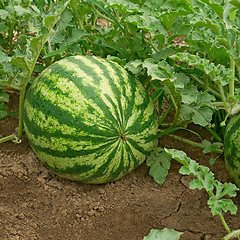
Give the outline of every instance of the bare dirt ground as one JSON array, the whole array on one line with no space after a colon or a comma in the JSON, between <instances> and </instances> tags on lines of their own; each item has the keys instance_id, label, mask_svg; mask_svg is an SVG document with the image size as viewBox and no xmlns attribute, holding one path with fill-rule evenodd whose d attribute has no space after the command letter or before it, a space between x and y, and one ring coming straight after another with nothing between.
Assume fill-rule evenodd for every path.
<instances>
[{"instance_id":1,"label":"bare dirt ground","mask_svg":"<svg viewBox=\"0 0 240 240\"><path fill-rule=\"evenodd\" d=\"M178 172L180 165L173 160L170 172L165 183L161 186L156 183L149 174L149 168L144 163L137 169L118 181L101 185L89 185L60 179L49 171L34 154L25 136L23 136L22 143L18 144L7 142L0 145L0 240L15 239L29 240L33 239L44 240L139 240L148 235L151 229L163 229L164 227L184 232L180 240L220 240L226 233L218 216L213 217L207 205L208 196L205 191L187 189L191 176L181 176ZM168 137L162 137L159 141L159 145L169 148L173 148L185 151L189 157L196 160L201 164L208 166L208 160L210 156L203 154L201 150L174 140ZM0 119L0 133L2 137L12 134L18 125L17 115ZM223 157L220 157L211 169L220 182L230 181L225 169ZM240 228L240 210L237 215L223 214L231 230ZM12 94L9 106L10 112L18 109L16 95ZM188 132L180 132L179 134L192 140L197 140L196 136ZM198 131L203 137L208 137L208 133L203 130L193 126L194 130ZM240 199L238 195L233 202L240 208Z\"/></svg>"}]
</instances>

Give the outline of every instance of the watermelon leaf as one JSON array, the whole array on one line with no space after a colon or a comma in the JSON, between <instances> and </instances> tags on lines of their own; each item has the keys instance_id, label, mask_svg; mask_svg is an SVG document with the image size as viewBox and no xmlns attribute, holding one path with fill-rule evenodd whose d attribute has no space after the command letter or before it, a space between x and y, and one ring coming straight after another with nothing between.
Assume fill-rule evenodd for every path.
<instances>
[{"instance_id":1,"label":"watermelon leaf","mask_svg":"<svg viewBox=\"0 0 240 240\"><path fill-rule=\"evenodd\" d=\"M3 103L5 102L9 102L9 95L0 88L0 119L6 116L7 114L7 106Z\"/></svg>"},{"instance_id":2,"label":"watermelon leaf","mask_svg":"<svg viewBox=\"0 0 240 240\"><path fill-rule=\"evenodd\" d=\"M176 54L171 56L171 59L173 59L176 61L182 61L187 63L188 65L196 67L204 72L211 77L212 80L217 83L221 83L224 86L228 84L231 79L236 80L236 78L232 76L231 75L231 70L230 68L226 68L222 65L217 66L210 62L208 59L202 58L196 55L194 55L190 53L178 53Z\"/></svg>"},{"instance_id":3,"label":"watermelon leaf","mask_svg":"<svg viewBox=\"0 0 240 240\"><path fill-rule=\"evenodd\" d=\"M217 142L211 143L211 142L206 140L205 138L202 142L203 145L207 147L203 150L203 152L204 154L212 152L217 149L218 149L223 146L223 144L219 142Z\"/></svg>"},{"instance_id":4,"label":"watermelon leaf","mask_svg":"<svg viewBox=\"0 0 240 240\"><path fill-rule=\"evenodd\" d=\"M147 166L151 167L150 168L150 172L149 173L154 179L158 184L162 185L164 182L168 173L169 168L170 170L170 162L171 158L170 157L163 149L159 148L151 152L151 153L146 162Z\"/></svg>"},{"instance_id":5,"label":"watermelon leaf","mask_svg":"<svg viewBox=\"0 0 240 240\"><path fill-rule=\"evenodd\" d=\"M165 229L159 230L152 229L149 234L148 236L144 237L144 240L160 240L158 239L165 240L179 240L181 235L183 234L183 232L179 232L175 230L171 229L163 228Z\"/></svg>"},{"instance_id":6,"label":"watermelon leaf","mask_svg":"<svg viewBox=\"0 0 240 240\"><path fill-rule=\"evenodd\" d=\"M9 102L9 95L0 88L0 102Z\"/></svg>"},{"instance_id":7,"label":"watermelon leaf","mask_svg":"<svg viewBox=\"0 0 240 240\"><path fill-rule=\"evenodd\" d=\"M238 194L236 192L240 190L232 183L225 183L223 184L214 178L214 174L210 170L208 167L202 166L195 161L189 158L184 152L173 149L164 149L166 153L168 153L171 157L179 162L183 165L179 171L181 174L188 175L193 174L196 178L190 182L189 188L192 189L200 189L198 190L205 189L210 197L207 203L211 210L212 215L214 216L218 214L222 215L222 211L226 212L229 211L233 214L236 214L237 210L237 206L231 201L233 200L222 198L226 196L234 197Z\"/></svg>"},{"instance_id":8,"label":"watermelon leaf","mask_svg":"<svg viewBox=\"0 0 240 240\"><path fill-rule=\"evenodd\" d=\"M0 119L6 116L7 114L7 106L2 102L0 102Z\"/></svg>"}]
</instances>

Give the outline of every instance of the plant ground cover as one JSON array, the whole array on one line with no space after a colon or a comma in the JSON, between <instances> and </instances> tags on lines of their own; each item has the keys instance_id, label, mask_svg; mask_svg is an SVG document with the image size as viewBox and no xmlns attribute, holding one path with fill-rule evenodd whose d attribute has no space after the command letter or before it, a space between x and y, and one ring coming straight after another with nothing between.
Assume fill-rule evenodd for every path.
<instances>
[{"instance_id":1,"label":"plant ground cover","mask_svg":"<svg viewBox=\"0 0 240 240\"><path fill-rule=\"evenodd\" d=\"M156 183L149 174L149 169L145 163L139 168L117 182L100 185L87 185L60 179L49 171L35 156L24 135L22 144L16 144L9 141L0 145L0 190L0 239L7 239L69 239L90 240L97 239L106 240L110 239L123 240L129 239L138 240L149 234L151 229L161 229L166 228L184 232L180 240L220 240L226 233L218 216L213 217L207 205L208 196L205 191L191 190L187 187L192 177L183 176L178 173L180 166L177 162L173 162L165 183L161 186ZM210 155L204 155L200 149L175 140L164 135L159 141L158 145L185 151L191 158L197 160L201 165L209 166L208 162ZM2 136L6 136L15 131L18 121L16 114L0 120L0 131ZM219 157L215 164L210 167L219 181L228 183L230 180L226 172L223 158ZM240 213L231 216L229 212L223 215L231 229L239 229ZM9 105L9 112L16 111L18 99L15 93L11 93ZM178 135L198 142L197 136L189 132L179 130ZM209 133L192 124L191 129L201 134L205 139L209 139ZM240 208L240 196L232 200Z\"/></svg>"},{"instance_id":2,"label":"plant ground cover","mask_svg":"<svg viewBox=\"0 0 240 240\"><path fill-rule=\"evenodd\" d=\"M20 92L19 122L17 134L5 135L3 130L1 142L13 139L19 142L23 132L22 118L23 102L28 83L32 81L36 72L41 72L43 68L48 66L53 62L68 55L83 54L93 54L112 59L118 62L139 79L149 89L155 87L153 99L158 99L159 109L164 107L161 103L164 97L171 104L168 110L175 109L175 115L170 123L162 122L166 115L159 120L160 132L157 136L160 140L160 147L181 149L200 164L208 166L207 162L199 160L193 147L185 147L176 143L169 147L169 141L163 135L171 133L177 129L193 126L189 122L208 128L214 120L214 126L223 125L227 120L226 116L238 113L240 109L238 72L240 68L239 59L240 40L239 29L239 1L223 1L219 0L214 3L208 0L186 1L167 1L159 6L150 4L151 1L139 1L139 7L133 4L134 0L126 4L123 0L116 4L114 0L106 0L107 6L95 0L87 0L85 7L77 1L66 1L52 2L54 7L41 5L42 1L36 1L38 7L27 4L14 5L15 1L11 1L9 6L1 12L3 37L1 57L1 87L12 88ZM192 172L189 167L192 162L185 160L183 174L198 173L197 178L192 185L196 188L206 188L211 198L213 208L223 212L229 210L234 214L237 207L228 204L231 200L221 201L223 186L212 180L212 175L206 172L206 167L201 169L192 164ZM3 159L3 179L7 176L6 181L14 175L27 184L28 174L34 174L36 169L31 163L32 156L22 157L19 164L9 164L8 158ZM179 184L175 184L177 194L175 200L179 201L176 209L165 215L159 220L159 226L152 225L151 228L162 229L165 221L181 211L184 204L180 200L185 191L178 192L184 185L187 189L186 177L179 177ZM166 224L168 228L172 228L181 231L189 231L196 234L201 232L201 227L208 228L209 224L205 224L211 217L202 220L201 225L195 223L195 230L189 230L192 220L189 216L189 208L194 204L193 197L187 203L188 212L182 215L187 216L188 226L183 230L177 225ZM68 182L58 179L61 184L50 182L56 177L37 168L37 180L45 185L45 192L48 185L52 186L63 191ZM205 153L212 148L222 153L222 142L221 136L224 132L224 128L219 129L214 127L214 131L210 130L219 143L211 145L204 133L201 147L205 147ZM103 206L99 200L97 205L91 206L89 211L84 211L88 217L99 216L107 210L109 205ZM8 102L8 95L0 88L1 118L7 115L7 109L4 102ZM178 48L174 42L174 38L185 35L187 44L182 48ZM27 214L28 208L25 214L15 214L16 219L34 219L34 215ZM103 17L108 23L106 28L96 28L96 22ZM59 214L65 214L65 220L72 217L73 210L64 209ZM14 159L16 149L12 150L7 150L3 153ZM225 193L230 196L236 196L231 184ZM79 210L75 223L80 219L86 222L86 217L81 218L83 211ZM213 238L214 233L202 234L201 239ZM230 181L217 175L220 170L215 170L216 178L223 182ZM39 210L44 203L38 205L30 204L30 209ZM197 216L201 215L205 208L201 201ZM226 220L231 228L238 230L239 226L230 226L231 221L226 214ZM7 117L1 121L4 129L11 123L6 121ZM108 185L109 186L121 185L121 182L129 186L124 180ZM94 195L93 191L99 187L87 187L87 191ZM142 203L145 199L140 193L140 198L139 206L144 210ZM227 111L221 117L215 108ZM188 142L192 138L190 133L184 133ZM17 238L18 231L12 230L13 238ZM164 194L165 205L169 206L169 200ZM163 203L160 195L155 204ZM82 205L82 196L78 195L78 199ZM204 196L202 191L195 196ZM156 208L156 212L161 216L161 211ZM16 45L14 34L18 34ZM86 185L72 184L76 187ZM216 161L212 157L211 164ZM175 196L169 192L167 196ZM172 169L179 165L175 163ZM233 85L236 80L236 89ZM82 234L79 239L85 238ZM137 210L133 205L131 209ZM188 152L193 149L193 154ZM167 185L167 180L162 187ZM213 191L213 185L217 190ZM158 222L155 218L152 222ZM19 155L22 150L18 149ZM174 176L179 174L175 171ZM69 199L73 202L78 200ZM3 148L8 145L4 143ZM59 219L56 224L58 228ZM10 144L11 148L16 147ZM223 159L219 158L223 164Z\"/></svg>"}]
</instances>

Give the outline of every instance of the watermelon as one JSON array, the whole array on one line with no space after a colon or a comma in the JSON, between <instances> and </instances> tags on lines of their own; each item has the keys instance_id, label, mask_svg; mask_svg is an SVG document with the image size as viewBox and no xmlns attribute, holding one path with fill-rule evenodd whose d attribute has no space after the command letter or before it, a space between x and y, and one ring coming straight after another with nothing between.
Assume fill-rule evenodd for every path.
<instances>
[{"instance_id":1,"label":"watermelon","mask_svg":"<svg viewBox=\"0 0 240 240\"><path fill-rule=\"evenodd\" d=\"M23 118L25 131L30 144L40 160L57 175L67 179L93 184L99 184L114 181L122 177L142 164L157 142L156 135L158 127L158 122L156 110L150 96L141 83L128 74L121 66L110 60L92 56L73 56L58 61L47 68L34 80L25 97Z\"/></svg>"},{"instance_id":2,"label":"watermelon","mask_svg":"<svg viewBox=\"0 0 240 240\"><path fill-rule=\"evenodd\" d=\"M224 147L225 163L227 171L229 175L233 181L237 186L238 187L240 187L240 114L236 115L234 115L230 120L226 128L224 140Z\"/></svg>"}]
</instances>

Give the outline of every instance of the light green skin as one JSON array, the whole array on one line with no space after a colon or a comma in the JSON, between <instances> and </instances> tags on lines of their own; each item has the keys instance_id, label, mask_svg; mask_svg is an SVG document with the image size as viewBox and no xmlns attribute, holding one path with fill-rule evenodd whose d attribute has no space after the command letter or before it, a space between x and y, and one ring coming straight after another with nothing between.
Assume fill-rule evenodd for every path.
<instances>
[{"instance_id":1,"label":"light green skin","mask_svg":"<svg viewBox=\"0 0 240 240\"><path fill-rule=\"evenodd\" d=\"M236 185L240 188L240 114L238 114L233 117L229 122L226 129L225 134L224 143L224 147L225 163L227 171L230 177Z\"/></svg>"},{"instance_id":2,"label":"light green skin","mask_svg":"<svg viewBox=\"0 0 240 240\"><path fill-rule=\"evenodd\" d=\"M158 125L157 115L153 104L149 95L141 84L136 79L130 78L126 71L117 64L107 60L95 57L77 56L64 59L55 63L43 71L39 77L32 84L26 97L24 105L24 128L31 146L41 161L58 175L65 178L86 183L97 184L114 181L120 178L139 166L157 143L156 136Z\"/></svg>"}]
</instances>

